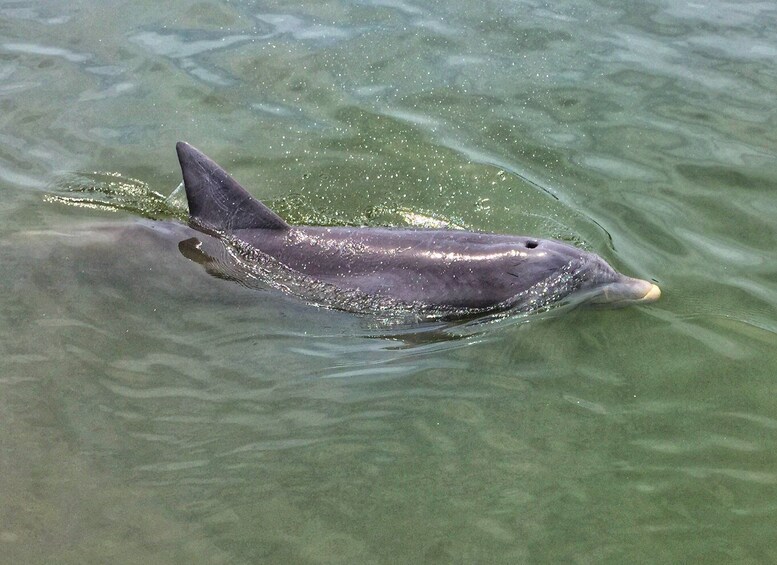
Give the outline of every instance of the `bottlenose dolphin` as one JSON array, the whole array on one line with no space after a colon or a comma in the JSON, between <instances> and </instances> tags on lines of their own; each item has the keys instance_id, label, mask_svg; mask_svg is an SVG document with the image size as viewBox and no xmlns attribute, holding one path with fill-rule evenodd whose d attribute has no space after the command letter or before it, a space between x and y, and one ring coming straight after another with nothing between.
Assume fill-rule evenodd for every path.
<instances>
[{"instance_id":1,"label":"bottlenose dolphin","mask_svg":"<svg viewBox=\"0 0 777 565\"><path fill-rule=\"evenodd\" d=\"M535 311L565 300L614 305L654 302L662 294L657 284L619 274L598 256L562 242L530 237L445 229L296 226L289 224L249 193L210 158L187 143L179 142L176 147L183 177L192 228L221 239L229 247L231 258L239 263L244 277L283 272L277 285L309 300L340 309L361 312L398 310L430 317L449 318L501 311ZM252 275L252 265L260 265Z\"/></svg>"}]
</instances>

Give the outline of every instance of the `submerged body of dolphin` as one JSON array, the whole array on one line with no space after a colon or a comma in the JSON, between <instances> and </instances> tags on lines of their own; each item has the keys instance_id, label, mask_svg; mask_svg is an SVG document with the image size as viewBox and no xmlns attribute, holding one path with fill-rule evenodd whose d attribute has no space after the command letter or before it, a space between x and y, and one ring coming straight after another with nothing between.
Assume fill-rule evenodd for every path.
<instances>
[{"instance_id":1,"label":"submerged body of dolphin","mask_svg":"<svg viewBox=\"0 0 777 565\"><path fill-rule=\"evenodd\" d=\"M660 295L659 287L649 282L619 274L598 256L561 242L527 237L442 229L405 229L348 227L291 226L252 196L211 159L187 143L179 142L176 147L182 171L192 226L232 244L246 260L271 261L310 287L304 297L315 301L319 292L329 295L326 303L341 309L360 311L396 308L442 317L505 310L532 311L571 297L590 302L618 305L656 301Z\"/></svg>"}]
</instances>

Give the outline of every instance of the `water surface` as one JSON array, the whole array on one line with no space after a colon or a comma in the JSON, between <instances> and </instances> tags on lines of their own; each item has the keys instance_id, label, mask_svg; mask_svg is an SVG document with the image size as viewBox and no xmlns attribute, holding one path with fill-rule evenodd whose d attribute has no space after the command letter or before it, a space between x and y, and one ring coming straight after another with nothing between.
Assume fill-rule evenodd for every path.
<instances>
[{"instance_id":1,"label":"water surface","mask_svg":"<svg viewBox=\"0 0 777 565\"><path fill-rule=\"evenodd\" d=\"M656 562L768 563L777 560L773 531L777 525L777 332L775 119L777 11L769 2L674 3L397 1L121 3L85 1L68 3L19 1L0 5L0 551L7 563L387 563ZM384 327L371 318L311 307L272 291L257 291L214 277L181 255L156 205L180 183L173 144L181 138L200 147L293 223L404 225L434 221L474 229L566 239L600 254L622 272L658 282L665 296L655 305L612 311L582 309L439 333ZM75 185L98 189L76 194L92 200L123 198L119 210L51 202Z\"/></svg>"}]
</instances>

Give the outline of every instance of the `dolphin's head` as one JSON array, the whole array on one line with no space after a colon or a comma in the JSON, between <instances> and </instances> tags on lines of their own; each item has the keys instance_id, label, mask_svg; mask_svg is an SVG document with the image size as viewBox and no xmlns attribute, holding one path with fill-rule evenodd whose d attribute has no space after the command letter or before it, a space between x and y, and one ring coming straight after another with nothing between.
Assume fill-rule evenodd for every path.
<instances>
[{"instance_id":1,"label":"dolphin's head","mask_svg":"<svg viewBox=\"0 0 777 565\"><path fill-rule=\"evenodd\" d=\"M657 285L648 281L626 276L616 271L604 260L598 256L562 242L551 240L527 240L526 247L530 248L531 257L543 265L547 276L529 288L526 297L533 307L541 307L560 300L570 299L573 303L583 303L600 306L619 307L639 303L649 303L658 300L661 295L661 290Z\"/></svg>"}]
</instances>

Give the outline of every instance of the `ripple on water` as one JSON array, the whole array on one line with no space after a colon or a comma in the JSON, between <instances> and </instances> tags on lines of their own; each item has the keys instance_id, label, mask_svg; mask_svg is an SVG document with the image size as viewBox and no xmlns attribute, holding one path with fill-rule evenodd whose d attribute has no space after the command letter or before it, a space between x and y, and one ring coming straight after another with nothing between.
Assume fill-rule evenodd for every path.
<instances>
[{"instance_id":1,"label":"ripple on water","mask_svg":"<svg viewBox=\"0 0 777 565\"><path fill-rule=\"evenodd\" d=\"M48 46L30 43L5 43L0 46L0 49L13 53L27 54L38 56L62 58L71 63L83 63L92 59L93 55L85 53L79 53L64 48Z\"/></svg>"}]
</instances>

